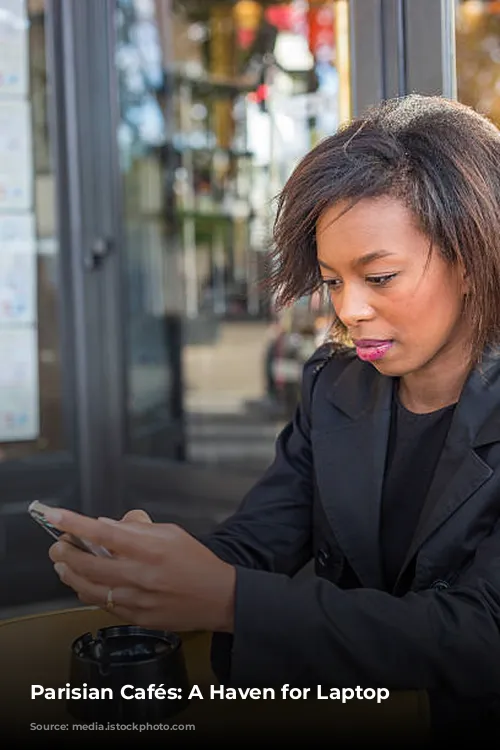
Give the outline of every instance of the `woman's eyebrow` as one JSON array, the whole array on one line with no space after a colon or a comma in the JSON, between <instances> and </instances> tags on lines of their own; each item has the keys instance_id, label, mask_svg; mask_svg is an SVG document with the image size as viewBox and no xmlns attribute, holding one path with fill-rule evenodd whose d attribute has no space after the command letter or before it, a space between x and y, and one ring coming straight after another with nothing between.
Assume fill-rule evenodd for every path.
<instances>
[{"instance_id":1,"label":"woman's eyebrow","mask_svg":"<svg viewBox=\"0 0 500 750\"><path fill-rule=\"evenodd\" d=\"M377 251L373 251L362 256L356 259L351 262L351 266L355 268L367 265L372 262L386 257L394 255L395 253L385 250L379 250ZM318 258L318 264L323 268L335 273L335 269L334 269L325 262Z\"/></svg>"}]
</instances>

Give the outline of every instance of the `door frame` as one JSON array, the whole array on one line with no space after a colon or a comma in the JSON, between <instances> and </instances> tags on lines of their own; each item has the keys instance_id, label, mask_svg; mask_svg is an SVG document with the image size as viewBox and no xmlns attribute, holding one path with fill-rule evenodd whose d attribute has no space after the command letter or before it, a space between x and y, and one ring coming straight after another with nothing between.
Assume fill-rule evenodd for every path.
<instances>
[{"instance_id":1,"label":"door frame","mask_svg":"<svg viewBox=\"0 0 500 750\"><path fill-rule=\"evenodd\" d=\"M354 116L361 114L365 109L386 98L402 96L412 92L457 98L455 42L455 0L368 0L349 0L349 19L351 90L351 109Z\"/></svg>"},{"instance_id":2,"label":"door frame","mask_svg":"<svg viewBox=\"0 0 500 750\"><path fill-rule=\"evenodd\" d=\"M114 185L116 145L113 138L114 121L110 100L110 76L109 27L112 4L101 0L69 3L64 0L49 0L54 20L58 27L54 40L57 57L53 69L59 139L58 157L66 167L64 178L60 182L60 214L66 219L61 231L69 249L73 288L72 301L77 429L77 452L80 469L81 511L90 515L114 514L120 496L119 475L116 471L123 433L120 383L125 374L117 353L119 325L116 300L119 293L119 279L114 267L120 254L117 244L117 212ZM109 252L99 259L92 252L98 242L106 244Z\"/></svg>"}]
</instances>

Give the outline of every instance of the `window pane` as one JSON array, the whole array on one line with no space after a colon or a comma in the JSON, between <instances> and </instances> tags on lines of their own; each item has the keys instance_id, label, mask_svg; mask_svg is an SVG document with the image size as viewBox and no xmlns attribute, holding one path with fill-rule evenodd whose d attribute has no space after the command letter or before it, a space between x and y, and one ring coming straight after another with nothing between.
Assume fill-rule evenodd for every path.
<instances>
[{"instance_id":1,"label":"window pane","mask_svg":"<svg viewBox=\"0 0 500 750\"><path fill-rule=\"evenodd\" d=\"M1 4L6 11L0 20L0 32L2 55L2 78L0 86L0 242L0 461L23 458L41 452L58 451L66 446L62 417L61 349L59 325L59 245L56 231L54 175L49 135L47 99L50 93L47 66L45 30L45 4L43 0L10 0Z\"/></svg>"},{"instance_id":2,"label":"window pane","mask_svg":"<svg viewBox=\"0 0 500 750\"><path fill-rule=\"evenodd\" d=\"M125 226L127 356L128 360L128 448L131 453L259 472L271 459L276 435L296 403L303 362L321 339L325 321L320 307L303 300L285 314L277 316L262 282L275 208L274 199L300 158L323 137L335 131L345 115L347 2L336 2L209 2L205 0L117 0L117 59L121 117L119 133Z\"/></svg>"}]
</instances>

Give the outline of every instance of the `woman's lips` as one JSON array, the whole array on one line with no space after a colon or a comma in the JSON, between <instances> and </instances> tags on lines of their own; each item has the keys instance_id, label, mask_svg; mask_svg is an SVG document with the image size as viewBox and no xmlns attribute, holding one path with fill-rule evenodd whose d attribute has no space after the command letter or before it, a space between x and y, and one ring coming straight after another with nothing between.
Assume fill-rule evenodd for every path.
<instances>
[{"instance_id":1,"label":"woman's lips","mask_svg":"<svg viewBox=\"0 0 500 750\"><path fill-rule=\"evenodd\" d=\"M379 340L363 339L355 342L357 355L362 361L374 361L382 358L389 350L393 345L393 340Z\"/></svg>"}]
</instances>

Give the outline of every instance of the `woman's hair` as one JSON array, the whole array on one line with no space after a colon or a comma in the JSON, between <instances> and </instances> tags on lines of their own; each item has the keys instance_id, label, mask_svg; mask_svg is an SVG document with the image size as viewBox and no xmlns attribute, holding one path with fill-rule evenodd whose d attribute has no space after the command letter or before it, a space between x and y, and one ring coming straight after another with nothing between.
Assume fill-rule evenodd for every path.
<instances>
[{"instance_id":1,"label":"woman's hair","mask_svg":"<svg viewBox=\"0 0 500 750\"><path fill-rule=\"evenodd\" d=\"M500 132L489 120L463 104L440 97L410 96L384 101L322 141L300 161L278 197L268 280L278 309L319 288L322 283L316 256L316 225L324 210L343 200L352 205L363 199L390 196L402 201L413 214L419 227L428 236L430 250L437 248L450 264L462 263L469 283L464 309L472 330L472 361L479 362L484 347L500 343ZM343 329L337 320L337 330Z\"/></svg>"}]
</instances>

